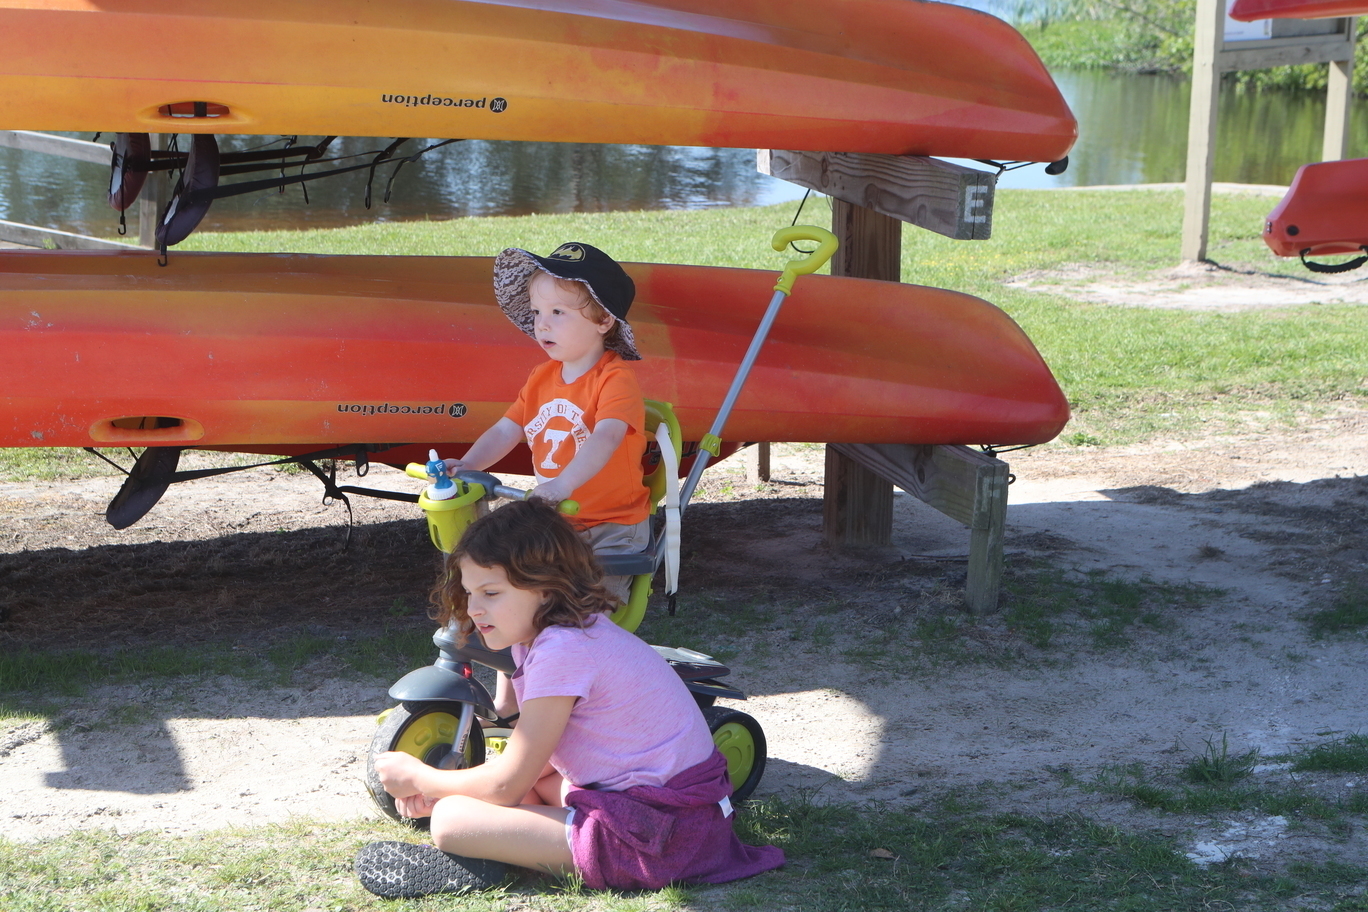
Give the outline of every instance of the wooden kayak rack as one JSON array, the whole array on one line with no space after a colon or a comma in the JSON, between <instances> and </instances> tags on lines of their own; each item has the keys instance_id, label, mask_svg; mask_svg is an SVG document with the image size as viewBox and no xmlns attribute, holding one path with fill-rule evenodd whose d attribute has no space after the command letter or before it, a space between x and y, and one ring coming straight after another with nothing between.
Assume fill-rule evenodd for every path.
<instances>
[{"instance_id":1,"label":"wooden kayak rack","mask_svg":"<svg viewBox=\"0 0 1368 912\"><path fill-rule=\"evenodd\" d=\"M841 245L831 264L831 274L901 282L901 223L906 222L962 241L990 238L996 174L921 156L757 150L757 170L828 195L832 205L832 229ZM831 444L826 447L823 532L832 545L888 545L892 537L892 489L894 485L970 528L970 546L965 598L971 613L984 614L997 610L1001 585L1009 472L1006 462L963 445ZM768 480L768 444L760 444L747 469L756 477Z\"/></svg>"}]
</instances>

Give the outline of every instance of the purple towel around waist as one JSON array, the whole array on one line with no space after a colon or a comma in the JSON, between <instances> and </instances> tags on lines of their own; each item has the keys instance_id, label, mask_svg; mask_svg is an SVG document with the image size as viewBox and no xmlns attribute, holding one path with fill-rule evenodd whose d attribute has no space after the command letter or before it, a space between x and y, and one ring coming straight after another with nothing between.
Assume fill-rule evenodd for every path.
<instances>
[{"instance_id":1,"label":"purple towel around waist","mask_svg":"<svg viewBox=\"0 0 1368 912\"><path fill-rule=\"evenodd\" d=\"M617 792L578 788L566 794L566 805L575 808L571 840L572 857L590 889L657 889L673 882L723 883L777 868L785 862L783 852L775 846L753 847L740 843L719 803L732 792L723 756L716 751L709 759L676 775L662 787L638 786Z\"/></svg>"}]
</instances>

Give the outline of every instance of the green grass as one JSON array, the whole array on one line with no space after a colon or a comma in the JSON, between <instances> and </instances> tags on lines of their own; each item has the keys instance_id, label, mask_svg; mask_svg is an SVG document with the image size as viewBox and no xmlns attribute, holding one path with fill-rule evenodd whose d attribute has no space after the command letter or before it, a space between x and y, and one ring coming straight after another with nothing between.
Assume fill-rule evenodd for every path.
<instances>
[{"instance_id":1,"label":"green grass","mask_svg":"<svg viewBox=\"0 0 1368 912\"><path fill-rule=\"evenodd\" d=\"M1170 814L1210 816L1233 812L1253 812L1283 816L1301 825L1320 827L1339 840L1363 826L1362 816L1368 811L1368 798L1358 789L1342 790L1318 788L1316 779L1299 776L1263 778L1254 775L1261 754L1256 748L1231 753L1225 732L1217 739L1206 739L1203 751L1193 754L1178 769L1147 769L1140 764L1119 764L1100 769L1089 783L1077 783L1066 773L1065 782L1134 802L1140 806ZM1353 736L1316 745L1285 756L1267 758L1285 762L1292 773L1361 772L1368 769L1368 738Z\"/></svg>"},{"instance_id":2,"label":"green grass","mask_svg":"<svg viewBox=\"0 0 1368 912\"><path fill-rule=\"evenodd\" d=\"M1227 734L1222 732L1218 749L1214 738L1205 739L1205 750L1186 764L1181 775L1190 783L1218 788L1227 788L1248 778L1260 758L1260 751L1256 748L1234 754L1230 753Z\"/></svg>"},{"instance_id":3,"label":"green grass","mask_svg":"<svg viewBox=\"0 0 1368 912\"><path fill-rule=\"evenodd\" d=\"M1004 622L1037 649L1051 649L1062 639L1072 641L1085 636L1095 648L1112 649L1128 645L1135 629L1167 630L1172 626L1171 613L1192 611L1222 594L1219 590L1193 584L1179 585L1147 579L1130 579L1111 576L1100 571L1081 573L1043 563L1011 568L1004 578Z\"/></svg>"},{"instance_id":4,"label":"green grass","mask_svg":"<svg viewBox=\"0 0 1368 912\"><path fill-rule=\"evenodd\" d=\"M1306 617L1309 630L1314 638L1321 639L1328 636L1361 635L1368 626L1368 591L1357 585L1353 585L1341 592L1330 607L1310 612Z\"/></svg>"},{"instance_id":5,"label":"green grass","mask_svg":"<svg viewBox=\"0 0 1368 912\"><path fill-rule=\"evenodd\" d=\"M1343 863L1299 863L1274 876L1236 861L1204 868L1192 864L1172 839L1154 833L1132 832L1074 815L1048 817L982 812L973 802L952 798L913 810L873 804L822 804L803 793L760 802L738 813L737 830L748 843L780 845L789 862L779 871L727 885L627 893L594 891L529 874L492 893L399 902L379 900L361 890L349 868L359 846L376 838L417 841L411 831L378 821L321 822L302 818L288 824L190 834L79 832L28 844L0 839L0 906L11 912L217 912L337 910L561 910L805 910L971 910L1116 909L1131 912L1223 908L1282 910L1291 895L1321 907L1354 902L1365 871Z\"/></svg>"},{"instance_id":6,"label":"green grass","mask_svg":"<svg viewBox=\"0 0 1368 912\"><path fill-rule=\"evenodd\" d=\"M1355 734L1314 746L1294 759L1292 767L1297 772L1336 772L1359 773L1368 772L1368 736Z\"/></svg>"}]
</instances>

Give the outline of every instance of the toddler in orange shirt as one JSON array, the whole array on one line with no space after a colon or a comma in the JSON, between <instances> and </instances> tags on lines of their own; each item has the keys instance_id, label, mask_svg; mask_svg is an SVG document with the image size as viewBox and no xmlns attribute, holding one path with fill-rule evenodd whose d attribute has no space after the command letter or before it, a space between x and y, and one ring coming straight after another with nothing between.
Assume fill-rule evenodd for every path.
<instances>
[{"instance_id":1,"label":"toddler in orange shirt","mask_svg":"<svg viewBox=\"0 0 1368 912\"><path fill-rule=\"evenodd\" d=\"M629 361L640 360L626 316L635 294L634 282L616 261L590 244L565 242L545 258L518 248L507 248L494 259L495 298L513 323L534 339L551 360L534 369L506 415L484 432L461 459L446 459L450 471L481 470L496 462L524 438L531 448L537 483L531 494L554 503L573 497L581 506L574 520L596 553L634 553L645 549L650 540L648 488L643 484L642 459L646 445L644 400ZM625 603L631 577L606 577L605 586Z\"/></svg>"}]
</instances>

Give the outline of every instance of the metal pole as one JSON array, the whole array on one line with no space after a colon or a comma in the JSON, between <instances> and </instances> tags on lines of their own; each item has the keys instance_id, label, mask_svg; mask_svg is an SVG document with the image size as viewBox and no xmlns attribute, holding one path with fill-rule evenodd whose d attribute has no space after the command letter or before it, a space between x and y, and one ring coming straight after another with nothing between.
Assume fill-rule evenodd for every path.
<instances>
[{"instance_id":1,"label":"metal pole","mask_svg":"<svg viewBox=\"0 0 1368 912\"><path fill-rule=\"evenodd\" d=\"M718 414L709 432L709 437L720 438L724 426L754 363L778 314L786 294L777 289L773 295L758 329L734 378ZM711 454L706 450L700 449L695 459L681 492L681 511L686 508Z\"/></svg>"}]
</instances>

